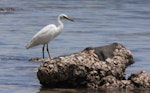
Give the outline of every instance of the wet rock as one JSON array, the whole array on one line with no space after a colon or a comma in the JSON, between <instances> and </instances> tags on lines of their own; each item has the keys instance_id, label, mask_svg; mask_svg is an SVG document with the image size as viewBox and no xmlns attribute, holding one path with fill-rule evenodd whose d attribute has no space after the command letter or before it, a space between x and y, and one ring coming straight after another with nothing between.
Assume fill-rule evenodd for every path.
<instances>
[{"instance_id":1,"label":"wet rock","mask_svg":"<svg viewBox=\"0 0 150 93\"><path fill-rule=\"evenodd\" d=\"M37 62L43 59L39 58L30 58L29 61L33 62Z\"/></svg>"},{"instance_id":2,"label":"wet rock","mask_svg":"<svg viewBox=\"0 0 150 93\"><path fill-rule=\"evenodd\" d=\"M128 85L132 85L130 80L125 80L125 69L130 65L134 63L133 57L130 51L126 49L123 45L116 43L114 43L109 45L95 48L89 47L85 49L84 50L70 55L57 57L53 59L49 60L45 60L38 69L37 76L41 84L45 87L84 87L93 88L114 87L118 87L122 86L123 87L127 87Z\"/></svg>"}]
</instances>

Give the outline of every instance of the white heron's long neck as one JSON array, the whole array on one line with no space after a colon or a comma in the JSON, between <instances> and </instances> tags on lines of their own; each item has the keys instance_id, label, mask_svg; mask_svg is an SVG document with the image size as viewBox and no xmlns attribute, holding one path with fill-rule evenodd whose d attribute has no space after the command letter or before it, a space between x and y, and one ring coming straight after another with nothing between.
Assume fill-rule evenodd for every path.
<instances>
[{"instance_id":1,"label":"white heron's long neck","mask_svg":"<svg viewBox=\"0 0 150 93\"><path fill-rule=\"evenodd\" d=\"M58 16L58 29L61 30L62 30L64 25L63 24L60 18Z\"/></svg>"}]
</instances>

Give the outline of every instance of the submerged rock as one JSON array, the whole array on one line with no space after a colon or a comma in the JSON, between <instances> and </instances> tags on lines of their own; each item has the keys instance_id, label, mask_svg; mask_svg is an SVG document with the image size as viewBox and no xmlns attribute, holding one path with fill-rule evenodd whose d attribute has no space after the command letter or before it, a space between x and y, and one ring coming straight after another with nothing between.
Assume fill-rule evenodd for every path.
<instances>
[{"instance_id":1,"label":"submerged rock","mask_svg":"<svg viewBox=\"0 0 150 93\"><path fill-rule=\"evenodd\" d=\"M116 43L114 43L109 45L95 48L89 47L85 49L84 50L70 55L57 57L53 59L49 60L45 60L38 69L37 76L41 84L45 87L71 87L78 88L76 87L93 88L113 88L111 87L118 88L125 88L127 87L134 88L135 84L136 83L131 80L135 78L130 78L130 80L126 80L125 77L125 69L130 65L134 63L134 60L132 55L130 51L126 49L123 45Z\"/></svg>"},{"instance_id":2,"label":"submerged rock","mask_svg":"<svg viewBox=\"0 0 150 93\"><path fill-rule=\"evenodd\" d=\"M0 7L0 11L15 11L15 8L13 7L6 7L4 8Z\"/></svg>"},{"instance_id":3,"label":"submerged rock","mask_svg":"<svg viewBox=\"0 0 150 93\"><path fill-rule=\"evenodd\" d=\"M0 7L0 14L1 14L13 13L13 12L17 10L13 7Z\"/></svg>"}]
</instances>

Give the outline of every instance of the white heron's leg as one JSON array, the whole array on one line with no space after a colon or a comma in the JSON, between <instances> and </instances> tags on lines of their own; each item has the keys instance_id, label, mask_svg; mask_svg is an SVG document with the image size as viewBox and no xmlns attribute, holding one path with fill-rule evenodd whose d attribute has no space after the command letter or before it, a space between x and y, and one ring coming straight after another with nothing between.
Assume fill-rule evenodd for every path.
<instances>
[{"instance_id":1,"label":"white heron's leg","mask_svg":"<svg viewBox=\"0 0 150 93\"><path fill-rule=\"evenodd\" d=\"M44 49L45 45L44 43L42 50L43 56L43 60L44 58Z\"/></svg>"},{"instance_id":2,"label":"white heron's leg","mask_svg":"<svg viewBox=\"0 0 150 93\"><path fill-rule=\"evenodd\" d=\"M50 52L49 54L48 43L47 46L47 51L50 59L51 59Z\"/></svg>"}]
</instances>

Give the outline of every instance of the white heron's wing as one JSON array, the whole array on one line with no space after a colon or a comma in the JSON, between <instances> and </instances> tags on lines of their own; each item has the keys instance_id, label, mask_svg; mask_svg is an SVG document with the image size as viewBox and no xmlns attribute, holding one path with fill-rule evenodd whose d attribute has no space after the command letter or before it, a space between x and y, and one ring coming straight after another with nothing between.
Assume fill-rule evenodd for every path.
<instances>
[{"instance_id":1,"label":"white heron's wing","mask_svg":"<svg viewBox=\"0 0 150 93\"><path fill-rule=\"evenodd\" d=\"M57 27L53 24L52 24L45 26L45 27L38 32L38 33L33 36L33 37L27 45L26 47L27 49L41 44L46 44L54 38L56 33Z\"/></svg>"}]
</instances>

